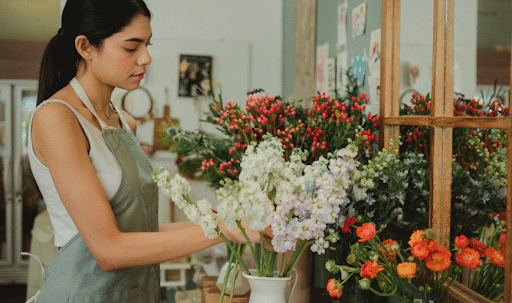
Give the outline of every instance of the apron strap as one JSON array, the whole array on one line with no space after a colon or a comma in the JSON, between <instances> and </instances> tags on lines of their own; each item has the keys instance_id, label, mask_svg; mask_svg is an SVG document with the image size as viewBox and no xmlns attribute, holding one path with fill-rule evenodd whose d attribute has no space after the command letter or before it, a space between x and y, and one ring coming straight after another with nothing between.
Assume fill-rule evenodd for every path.
<instances>
[{"instance_id":1,"label":"apron strap","mask_svg":"<svg viewBox=\"0 0 512 303\"><path fill-rule=\"evenodd\" d=\"M70 82L70 84L73 88L77 94L78 96L84 104L91 112L96 118L99 122L102 129L107 129L114 128L115 130L115 127L109 126L101 119L99 117L85 91L75 76ZM120 119L122 125L125 129L130 130L123 118L121 118ZM118 114L121 117L121 115L115 106L113 106L114 109Z\"/></svg>"}]
</instances>

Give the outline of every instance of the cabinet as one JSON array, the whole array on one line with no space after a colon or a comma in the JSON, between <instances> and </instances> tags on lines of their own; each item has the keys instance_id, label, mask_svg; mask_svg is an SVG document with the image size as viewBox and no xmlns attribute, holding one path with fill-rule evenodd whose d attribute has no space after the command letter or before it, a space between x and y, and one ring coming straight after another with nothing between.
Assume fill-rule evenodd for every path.
<instances>
[{"instance_id":1,"label":"cabinet","mask_svg":"<svg viewBox=\"0 0 512 303\"><path fill-rule=\"evenodd\" d=\"M21 251L30 251L31 231L35 216L44 209L44 203L32 175L28 161L27 146L29 120L32 112L36 108L37 90L37 80L0 80L0 199L0 284L14 283L26 283L28 264L28 257L19 255Z\"/></svg>"}]
</instances>

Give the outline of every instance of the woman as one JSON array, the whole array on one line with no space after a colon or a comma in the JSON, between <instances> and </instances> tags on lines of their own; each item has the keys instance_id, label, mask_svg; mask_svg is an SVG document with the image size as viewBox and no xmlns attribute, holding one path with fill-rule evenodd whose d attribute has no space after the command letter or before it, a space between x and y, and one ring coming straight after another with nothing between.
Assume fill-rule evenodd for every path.
<instances>
[{"instance_id":1,"label":"woman","mask_svg":"<svg viewBox=\"0 0 512 303\"><path fill-rule=\"evenodd\" d=\"M41 64L38 106L32 117L29 138L29 156L32 170L43 195L55 232L55 244L60 250L45 269L43 285L36 302L159 302L159 263L187 255L222 242L221 238L209 239L205 237L200 227L190 222L158 225L157 208L157 187L151 179L152 169L135 137L136 123L127 113L114 107L110 100L114 87L130 90L138 88L151 58L147 49L151 39L150 13L142 0L68 0L62 14L62 27L48 45ZM227 230L222 223L220 229L231 241L244 242L241 233ZM250 231L251 240L258 242L258 234Z\"/></svg>"}]
</instances>

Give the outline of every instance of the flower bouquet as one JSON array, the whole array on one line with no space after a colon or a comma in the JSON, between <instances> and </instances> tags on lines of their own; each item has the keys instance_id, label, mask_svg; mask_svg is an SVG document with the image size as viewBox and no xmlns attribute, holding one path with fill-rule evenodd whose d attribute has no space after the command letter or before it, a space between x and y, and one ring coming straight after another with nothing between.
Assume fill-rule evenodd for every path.
<instances>
[{"instance_id":1,"label":"flower bouquet","mask_svg":"<svg viewBox=\"0 0 512 303\"><path fill-rule=\"evenodd\" d=\"M344 283L353 275L358 275L362 278L359 282L359 287L364 290L368 290L379 296L390 296L398 298L402 302L411 302L415 299L420 299L424 302L431 300L436 303L441 302L449 287L453 285L460 275L460 266L473 267L481 262L480 255L474 254L471 248L462 249L455 247L455 255L435 241L435 233L432 229L418 230L412 234L408 243L409 249L402 248L394 239L381 240L373 223L364 223L356 228L356 233L359 238L358 242L351 246L351 253L347 256L346 265L339 265L331 260L325 264L329 271L336 273L341 272L341 280L331 279L327 285L327 289L332 297L341 297ZM378 287L371 286L374 279ZM457 241L454 245L461 245ZM405 255L407 251L411 255Z\"/></svg>"},{"instance_id":2,"label":"flower bouquet","mask_svg":"<svg viewBox=\"0 0 512 303\"><path fill-rule=\"evenodd\" d=\"M220 231L218 225L221 219L229 230L238 227L248 242L247 246L252 254L257 275L263 277L289 277L303 252L310 246L312 251L323 253L329 246L329 241L336 241L336 233L326 229L329 224L335 224L341 210L348 202L353 189L354 180L358 180L357 146L351 144L308 165L304 163L308 153L295 148L285 161L286 152L279 139L267 134L259 145L255 142L248 146L240 163L241 171L238 180L225 179L217 191L217 197L220 202L216 214L211 208L211 204L205 200L194 202L189 197L190 187L185 179L178 175L171 179L168 172L160 168L154 171L153 178L164 194L168 195L185 213L189 219L202 227L206 236L212 238L218 235L224 238L234 258L235 272L239 265L246 274L251 274L241 258L240 249L232 244ZM247 221L249 229L260 232L261 243L270 241L274 251L266 250L264 244L256 247L249 239L241 221ZM286 261L277 262L278 253L291 252L291 257ZM265 238L262 231L268 226L272 227L273 236L271 240Z\"/></svg>"}]
</instances>

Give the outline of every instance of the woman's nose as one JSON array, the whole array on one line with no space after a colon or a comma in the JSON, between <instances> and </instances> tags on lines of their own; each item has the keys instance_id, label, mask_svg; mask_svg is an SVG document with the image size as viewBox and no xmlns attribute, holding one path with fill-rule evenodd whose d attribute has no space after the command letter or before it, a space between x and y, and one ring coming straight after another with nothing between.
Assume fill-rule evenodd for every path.
<instances>
[{"instance_id":1,"label":"woman's nose","mask_svg":"<svg viewBox=\"0 0 512 303\"><path fill-rule=\"evenodd\" d=\"M140 65L149 65L151 62L151 57L146 47L144 50L144 51L138 59L138 62L136 62Z\"/></svg>"}]
</instances>

